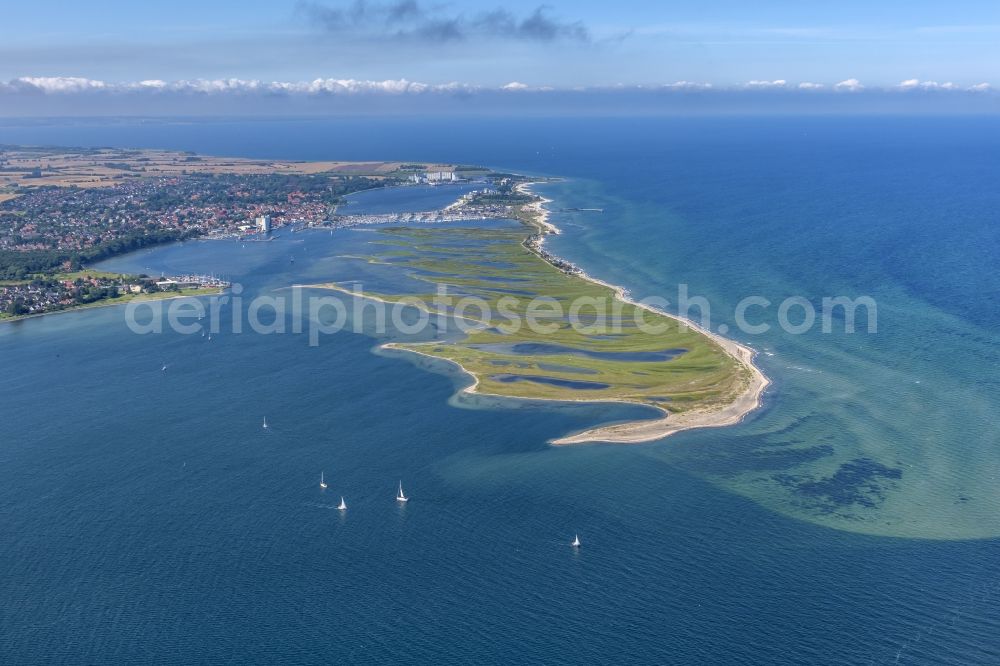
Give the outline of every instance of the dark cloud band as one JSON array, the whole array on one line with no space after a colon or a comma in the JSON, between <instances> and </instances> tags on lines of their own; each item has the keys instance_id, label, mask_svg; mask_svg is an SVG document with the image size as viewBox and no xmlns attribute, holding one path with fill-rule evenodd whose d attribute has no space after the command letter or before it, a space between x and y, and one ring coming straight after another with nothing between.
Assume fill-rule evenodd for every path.
<instances>
[{"instance_id":1,"label":"dark cloud band","mask_svg":"<svg viewBox=\"0 0 1000 666\"><path fill-rule=\"evenodd\" d=\"M418 40L434 42L461 41L483 37L501 40L518 40L538 42L568 41L586 43L591 41L590 31L580 21L566 22L551 17L545 8L540 6L527 16L519 17L505 7L471 15L447 13L443 8L423 6L416 0L400 0L390 3L380 3L360 0L344 5L330 5L304 0L298 3L298 12L313 24L329 33L367 38Z\"/></svg>"}]
</instances>

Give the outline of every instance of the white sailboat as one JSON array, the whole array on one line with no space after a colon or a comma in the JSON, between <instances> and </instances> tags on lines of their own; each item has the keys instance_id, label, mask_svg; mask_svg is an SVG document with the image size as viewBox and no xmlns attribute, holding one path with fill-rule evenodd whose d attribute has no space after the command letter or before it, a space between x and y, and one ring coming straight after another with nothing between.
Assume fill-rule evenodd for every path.
<instances>
[{"instance_id":1,"label":"white sailboat","mask_svg":"<svg viewBox=\"0 0 1000 666\"><path fill-rule=\"evenodd\" d=\"M571 544L574 548L578 548L581 547L581 542L577 533L572 543Z\"/></svg>"},{"instance_id":2,"label":"white sailboat","mask_svg":"<svg viewBox=\"0 0 1000 666\"><path fill-rule=\"evenodd\" d=\"M347 506L343 496L342 495L340 503L337 508L338 510L343 511L347 509Z\"/></svg>"},{"instance_id":3,"label":"white sailboat","mask_svg":"<svg viewBox=\"0 0 1000 666\"><path fill-rule=\"evenodd\" d=\"M325 483L324 473L325 472L321 471L321 476L320 485L319 483L320 488L324 490L328 487L326 481Z\"/></svg>"},{"instance_id":4,"label":"white sailboat","mask_svg":"<svg viewBox=\"0 0 1000 666\"><path fill-rule=\"evenodd\" d=\"M266 420L266 415L263 420L263 426L262 424L263 429L268 429L268 424Z\"/></svg>"},{"instance_id":5,"label":"white sailboat","mask_svg":"<svg viewBox=\"0 0 1000 666\"><path fill-rule=\"evenodd\" d=\"M408 498L405 495L400 481L398 490L396 500L400 502L408 502Z\"/></svg>"}]
</instances>

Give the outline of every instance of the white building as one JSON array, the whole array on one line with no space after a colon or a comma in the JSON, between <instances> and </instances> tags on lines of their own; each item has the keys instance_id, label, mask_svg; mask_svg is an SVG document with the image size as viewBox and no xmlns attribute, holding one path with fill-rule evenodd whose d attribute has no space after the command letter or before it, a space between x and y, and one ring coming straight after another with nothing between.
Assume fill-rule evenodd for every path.
<instances>
[{"instance_id":1,"label":"white building","mask_svg":"<svg viewBox=\"0 0 1000 666\"><path fill-rule=\"evenodd\" d=\"M271 217L266 215L256 217L257 226L258 230L263 233L270 232L272 228L271 223Z\"/></svg>"}]
</instances>

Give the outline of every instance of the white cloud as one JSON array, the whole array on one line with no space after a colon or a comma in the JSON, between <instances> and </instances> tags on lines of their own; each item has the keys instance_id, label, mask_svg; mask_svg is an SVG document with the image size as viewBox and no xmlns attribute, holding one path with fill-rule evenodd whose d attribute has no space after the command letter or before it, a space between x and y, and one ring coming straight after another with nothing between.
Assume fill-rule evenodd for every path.
<instances>
[{"instance_id":1,"label":"white cloud","mask_svg":"<svg viewBox=\"0 0 1000 666\"><path fill-rule=\"evenodd\" d=\"M167 81L153 79L134 82L111 83L78 77L21 77L4 84L0 82L0 90L32 90L48 94L61 94L91 92L103 92L122 93L142 91L207 94L251 94L255 93L316 95L325 94L361 94L365 93L400 94L416 94L428 92L452 92L475 89L475 87L455 82L435 85L409 81L405 79L376 81L322 78L302 82L262 81L254 79L202 79ZM524 84L512 84L516 87Z\"/></svg>"},{"instance_id":2,"label":"white cloud","mask_svg":"<svg viewBox=\"0 0 1000 666\"><path fill-rule=\"evenodd\" d=\"M42 92L49 93L79 92L90 90L102 90L108 88L108 84L102 81L78 77L21 77L11 82L12 87L17 88L30 87Z\"/></svg>"},{"instance_id":3,"label":"white cloud","mask_svg":"<svg viewBox=\"0 0 1000 666\"><path fill-rule=\"evenodd\" d=\"M216 79L212 80L198 79L189 81L179 81L170 85L169 89L174 91L204 93L209 94L226 93L255 92L260 90L260 82L255 80L227 79Z\"/></svg>"},{"instance_id":4,"label":"white cloud","mask_svg":"<svg viewBox=\"0 0 1000 666\"><path fill-rule=\"evenodd\" d=\"M712 84L686 81L678 81L673 83L663 84L661 87L665 89L678 90L707 90L713 88Z\"/></svg>"},{"instance_id":5,"label":"white cloud","mask_svg":"<svg viewBox=\"0 0 1000 666\"><path fill-rule=\"evenodd\" d=\"M908 79L900 83L897 88L903 90L956 90L960 88L957 85L951 82L939 83L935 81L921 81L917 79Z\"/></svg>"},{"instance_id":6,"label":"white cloud","mask_svg":"<svg viewBox=\"0 0 1000 666\"><path fill-rule=\"evenodd\" d=\"M683 80L655 85L637 85L619 84L612 86L557 88L545 86L530 86L518 81L512 81L498 87L491 87L455 82L433 84L402 79L370 80L319 78L307 81L266 81L255 79L198 79L169 81L150 79L128 82L110 82L80 77L20 77L6 82L0 81L0 94L30 93L36 95L137 95L260 96L437 95L522 91L539 92L591 92L614 91L628 92L651 91L713 91L737 93L743 91L766 90L849 92L867 90L873 92L893 92L918 90L960 92L988 92L996 90L987 82L963 88L951 82L923 81L916 79L905 80L894 86L867 88L854 78L844 80L832 85L814 82L789 83L785 80L752 80L736 86L716 87L709 83Z\"/></svg>"},{"instance_id":7,"label":"white cloud","mask_svg":"<svg viewBox=\"0 0 1000 666\"><path fill-rule=\"evenodd\" d=\"M377 81L371 81L348 79L315 79L307 84L277 84L270 84L269 89L273 91L313 94L354 94L377 93L398 95L403 94L417 94L435 90L453 90L451 83L443 86L433 86L422 83L409 81L405 79Z\"/></svg>"},{"instance_id":8,"label":"white cloud","mask_svg":"<svg viewBox=\"0 0 1000 666\"><path fill-rule=\"evenodd\" d=\"M834 87L835 90L844 91L849 91L851 92L863 90L865 88L857 78L850 78L837 83Z\"/></svg>"}]
</instances>

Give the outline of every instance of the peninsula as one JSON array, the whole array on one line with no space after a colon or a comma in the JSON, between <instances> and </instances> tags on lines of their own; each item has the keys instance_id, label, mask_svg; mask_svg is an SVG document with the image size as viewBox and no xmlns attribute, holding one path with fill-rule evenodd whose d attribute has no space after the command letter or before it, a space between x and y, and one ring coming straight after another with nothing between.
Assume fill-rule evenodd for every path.
<instances>
[{"instance_id":1,"label":"peninsula","mask_svg":"<svg viewBox=\"0 0 1000 666\"><path fill-rule=\"evenodd\" d=\"M663 417L595 428L553 440L556 445L597 441L625 443L652 441L682 430L735 424L758 406L768 380L754 364L752 350L663 311L635 303L624 290L596 279L544 249L545 236L560 232L548 219L547 200L532 192L530 178L505 174L489 189L468 194L446 209L450 214L473 212L481 218L504 218L522 223L496 227L466 226L393 226L381 229L370 256L350 259L390 267L394 275L404 274L409 284L423 284L427 287L365 292L361 296L389 303L407 303L436 316L459 317L473 326L461 339L385 343L382 347L453 362L473 378L465 392L538 400L635 403L656 408ZM470 310L434 297L445 286L458 296L476 298L479 306ZM359 295L341 283L326 283L312 286ZM541 302L551 306L541 314L531 309ZM521 326L532 319L541 326Z\"/></svg>"}]
</instances>

